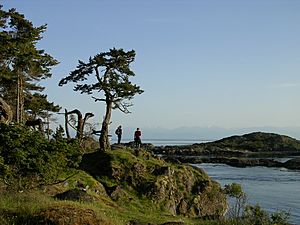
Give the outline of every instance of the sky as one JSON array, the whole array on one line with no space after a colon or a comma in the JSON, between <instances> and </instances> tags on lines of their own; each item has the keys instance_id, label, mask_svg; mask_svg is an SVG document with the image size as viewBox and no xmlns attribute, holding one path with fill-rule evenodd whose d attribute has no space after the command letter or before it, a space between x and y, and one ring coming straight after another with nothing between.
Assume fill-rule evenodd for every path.
<instances>
[{"instance_id":1,"label":"sky","mask_svg":"<svg viewBox=\"0 0 300 225\"><path fill-rule=\"evenodd\" d=\"M139 127L148 138L161 137L177 133L178 137L185 132L185 138L217 138L230 133L257 131L276 132L300 138L300 12L300 1L296 0L143 0L76 0L1 0L4 9L15 8L36 26L47 24L47 29L38 45L61 63L52 69L52 78L41 82L46 88L45 92L50 100L69 110L80 109L83 113L92 111L95 115L93 123L101 123L105 110L104 105L93 100L90 95L82 95L72 90L72 83L59 88L58 82L76 68L79 60L86 61L98 53L108 51L112 48L122 48L127 51L136 50L136 58L131 68L137 75L131 80L146 91L132 100L131 114L124 114L118 111L113 111L111 131L121 124L127 132L127 136L131 136L130 130ZM57 115L59 121L63 121L62 115ZM226 131L217 135L220 130Z\"/></svg>"}]
</instances>

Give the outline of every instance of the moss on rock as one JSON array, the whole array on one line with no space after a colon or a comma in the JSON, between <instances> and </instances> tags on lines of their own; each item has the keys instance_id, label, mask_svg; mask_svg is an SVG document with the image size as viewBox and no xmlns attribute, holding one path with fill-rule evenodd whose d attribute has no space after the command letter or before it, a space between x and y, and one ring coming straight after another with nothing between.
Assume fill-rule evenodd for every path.
<instances>
[{"instance_id":1,"label":"moss on rock","mask_svg":"<svg viewBox=\"0 0 300 225\"><path fill-rule=\"evenodd\" d=\"M83 168L100 181L106 189L109 196L115 201L121 204L125 202L129 203L132 201L140 201L139 198L146 198L155 205L155 207L168 212L174 215L183 215L191 217L198 216L219 216L223 215L227 207L226 198L221 189L219 184L211 180L207 174L202 170L188 165L184 165L168 163L152 155L148 152L143 150L135 151L129 148L122 149L106 152L93 153L84 157L83 165L89 165ZM97 157L104 167L103 168L99 162L96 167L91 165L91 161L95 162ZM102 159L106 159L105 163Z\"/></svg>"}]
</instances>

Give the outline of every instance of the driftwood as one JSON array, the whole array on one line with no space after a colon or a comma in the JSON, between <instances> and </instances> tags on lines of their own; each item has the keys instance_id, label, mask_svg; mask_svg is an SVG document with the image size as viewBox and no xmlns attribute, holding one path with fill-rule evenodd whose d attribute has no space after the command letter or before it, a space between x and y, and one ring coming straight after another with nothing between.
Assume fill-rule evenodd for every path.
<instances>
[{"instance_id":1,"label":"driftwood","mask_svg":"<svg viewBox=\"0 0 300 225\"><path fill-rule=\"evenodd\" d=\"M0 97L0 121L1 123L5 123L7 124L12 121L13 115L12 111L10 107L3 98Z\"/></svg>"},{"instance_id":2,"label":"driftwood","mask_svg":"<svg viewBox=\"0 0 300 225\"><path fill-rule=\"evenodd\" d=\"M67 138L70 138L69 130L68 127L69 123L68 116L72 114L76 114L77 116L77 127L75 128L76 130L76 138L80 140L83 138L83 133L85 124L88 119L94 116L94 114L92 113L86 113L84 117L84 119L81 112L77 109L73 110L69 112L65 109L65 127Z\"/></svg>"}]
</instances>

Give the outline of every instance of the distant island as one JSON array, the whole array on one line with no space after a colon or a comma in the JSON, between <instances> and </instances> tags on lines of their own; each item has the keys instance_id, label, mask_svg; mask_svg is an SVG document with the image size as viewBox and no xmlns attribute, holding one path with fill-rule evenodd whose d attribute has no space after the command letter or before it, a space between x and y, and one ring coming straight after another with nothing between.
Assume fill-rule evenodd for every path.
<instances>
[{"instance_id":1,"label":"distant island","mask_svg":"<svg viewBox=\"0 0 300 225\"><path fill-rule=\"evenodd\" d=\"M229 165L238 167L255 166L278 167L284 167L288 169L300 169L300 158L296 158L300 155L300 141L285 135L281 135L272 133L256 132L238 136L237 135L206 143L196 143L191 145L177 146L167 146L153 147L152 151L170 161L176 161L188 163L224 163ZM278 158L288 158L285 162L276 159Z\"/></svg>"}]
</instances>

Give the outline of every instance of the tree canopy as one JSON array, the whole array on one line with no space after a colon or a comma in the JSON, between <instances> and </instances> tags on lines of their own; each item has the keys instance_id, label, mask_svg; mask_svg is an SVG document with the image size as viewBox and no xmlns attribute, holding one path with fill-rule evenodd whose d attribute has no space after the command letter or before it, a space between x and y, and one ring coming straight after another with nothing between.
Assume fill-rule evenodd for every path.
<instances>
[{"instance_id":1,"label":"tree canopy","mask_svg":"<svg viewBox=\"0 0 300 225\"><path fill-rule=\"evenodd\" d=\"M92 96L95 101L102 101L106 103L106 110L102 125L100 137L100 147L102 150L109 149L108 130L109 124L110 122L112 109L118 109L125 113L130 113L129 108L133 104L129 101L137 94L143 93L143 91L138 85L134 84L130 81L130 77L135 76L135 73L131 70L130 65L135 60L135 50L127 51L127 52L122 49L117 49L113 48L108 52L100 53L88 59L90 60L86 63L80 60L76 69L70 72L70 74L59 82L59 87L71 82L75 83L74 91L78 91L82 94L84 93Z\"/></svg>"},{"instance_id":2,"label":"tree canopy","mask_svg":"<svg viewBox=\"0 0 300 225\"><path fill-rule=\"evenodd\" d=\"M46 24L35 28L32 23L14 9L4 11L0 5L0 89L0 94L3 98L12 108L14 112L14 120L22 123L25 117L24 112L24 102L32 97L32 92L41 92L45 88L38 84L39 80L51 77L51 68L59 62L43 50L37 49L36 45L42 38L42 34L46 29Z\"/></svg>"}]
</instances>

